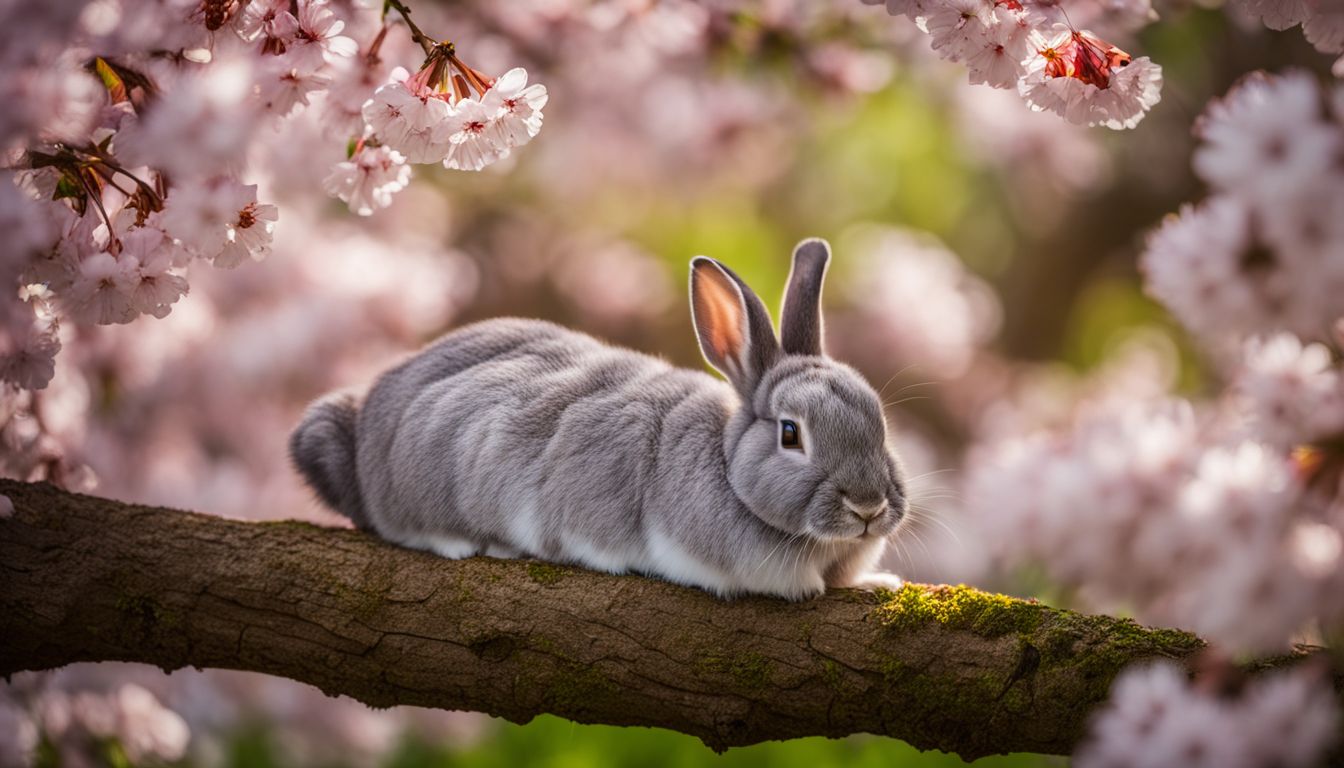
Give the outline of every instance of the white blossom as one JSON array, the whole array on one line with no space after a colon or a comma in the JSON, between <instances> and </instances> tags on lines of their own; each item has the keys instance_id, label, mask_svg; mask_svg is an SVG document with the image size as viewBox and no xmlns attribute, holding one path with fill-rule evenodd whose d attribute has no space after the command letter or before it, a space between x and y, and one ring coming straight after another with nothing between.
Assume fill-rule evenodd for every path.
<instances>
[{"instance_id":1,"label":"white blossom","mask_svg":"<svg viewBox=\"0 0 1344 768\"><path fill-rule=\"evenodd\" d=\"M278 211L274 205L258 205L256 197L256 185L244 185L234 179L222 178L209 183L186 187L169 196L161 219L163 227L191 253L213 261L216 266L233 267L249 257L259 260L268 253Z\"/></svg>"},{"instance_id":2,"label":"white blossom","mask_svg":"<svg viewBox=\"0 0 1344 768\"><path fill-rule=\"evenodd\" d=\"M295 34L293 52L301 61L306 60L313 69L324 61L329 62L352 56L358 52L358 46L353 39L340 34L345 26L345 22L336 17L327 0L298 0L298 28Z\"/></svg>"},{"instance_id":3,"label":"white blossom","mask_svg":"<svg viewBox=\"0 0 1344 768\"><path fill-rule=\"evenodd\" d=\"M1052 71L1052 65L1064 58L1076 55L1073 51L1081 44L1069 41L1069 37L1060 37L1039 50L1028 62L1025 75L1019 84L1019 92L1034 110L1056 112L1070 122L1082 125L1102 125L1115 130L1133 128L1161 98L1162 68L1145 57L1133 59L1125 66L1108 70L1105 88L1070 74L1060 74Z\"/></svg>"},{"instance_id":4,"label":"white blossom","mask_svg":"<svg viewBox=\"0 0 1344 768\"><path fill-rule=\"evenodd\" d=\"M131 302L131 296L138 282L137 265L133 259L122 260L106 251L86 255L80 263L72 285L61 296L63 310L78 322L93 324L118 324L130 322L138 314Z\"/></svg>"},{"instance_id":5,"label":"white blossom","mask_svg":"<svg viewBox=\"0 0 1344 768\"><path fill-rule=\"evenodd\" d=\"M361 148L351 159L337 164L323 182L324 187L328 193L346 202L352 212L362 216L372 215L375 209L389 207L394 193L404 188L410 182L411 170L403 155L388 147Z\"/></svg>"},{"instance_id":6,"label":"white blossom","mask_svg":"<svg viewBox=\"0 0 1344 768\"><path fill-rule=\"evenodd\" d=\"M1208 766L1212 768L1256 768L1267 766L1306 768L1316 764L1335 741L1339 711L1330 686L1312 668L1299 668L1260 675L1235 696L1219 696L1192 686L1183 670L1174 663L1164 661L1134 666L1115 679L1107 706L1093 716L1087 740L1072 761L1080 768L1170 768L1174 766Z\"/></svg>"},{"instance_id":7,"label":"white blossom","mask_svg":"<svg viewBox=\"0 0 1344 768\"><path fill-rule=\"evenodd\" d=\"M1269 441L1287 447L1335 434L1344 434L1344 379L1333 363L1329 349L1320 343L1304 344L1291 333L1281 333L1267 338L1253 338L1246 342L1242 366L1235 381L1236 391L1246 399L1257 435Z\"/></svg>"},{"instance_id":8,"label":"white blossom","mask_svg":"<svg viewBox=\"0 0 1344 768\"><path fill-rule=\"evenodd\" d=\"M497 146L516 148L527 143L540 132L542 121L542 110L549 99L546 86L537 83L529 84L526 69L513 68L500 77L481 99L484 111L493 111L494 117L487 127L489 138Z\"/></svg>"},{"instance_id":9,"label":"white blossom","mask_svg":"<svg viewBox=\"0 0 1344 768\"><path fill-rule=\"evenodd\" d=\"M474 99L464 99L454 105L452 113L447 122L447 138L452 146L443 162L446 168L462 170L478 171L508 155L510 151L509 145L496 143L489 129L500 111Z\"/></svg>"},{"instance_id":10,"label":"white blossom","mask_svg":"<svg viewBox=\"0 0 1344 768\"><path fill-rule=\"evenodd\" d=\"M447 101L431 94L417 94L412 92L403 81L395 80L378 88L370 99L364 103L362 111L369 128L380 141L405 156L408 162L417 163L439 162L450 150L447 121L454 110Z\"/></svg>"},{"instance_id":11,"label":"white blossom","mask_svg":"<svg viewBox=\"0 0 1344 768\"><path fill-rule=\"evenodd\" d=\"M161 230L153 226L143 226L128 231L121 237L122 249L120 259L134 259L136 280L130 296L131 305L138 312L161 318L168 315L172 304L188 292L187 280L171 271L177 258L177 247L173 240Z\"/></svg>"},{"instance_id":12,"label":"white blossom","mask_svg":"<svg viewBox=\"0 0 1344 768\"><path fill-rule=\"evenodd\" d=\"M1195 130L1202 142L1193 159L1195 170L1216 189L1259 205L1274 205L1277 201L1295 199L1295 193L1321 173L1321 158L1331 156L1344 148L1339 126L1325 122L1320 91L1313 77L1302 71L1273 77L1253 76L1242 81L1225 98L1212 102L1200 119Z\"/></svg>"}]
</instances>

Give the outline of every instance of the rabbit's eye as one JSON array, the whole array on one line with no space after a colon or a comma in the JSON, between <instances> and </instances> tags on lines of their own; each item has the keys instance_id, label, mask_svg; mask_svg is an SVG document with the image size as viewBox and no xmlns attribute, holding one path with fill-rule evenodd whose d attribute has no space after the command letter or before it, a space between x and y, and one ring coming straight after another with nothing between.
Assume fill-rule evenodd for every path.
<instances>
[{"instance_id":1,"label":"rabbit's eye","mask_svg":"<svg viewBox=\"0 0 1344 768\"><path fill-rule=\"evenodd\" d=\"M803 448L800 429L794 421L788 420L780 420L781 432L780 442L782 447L787 449L802 450Z\"/></svg>"}]
</instances>

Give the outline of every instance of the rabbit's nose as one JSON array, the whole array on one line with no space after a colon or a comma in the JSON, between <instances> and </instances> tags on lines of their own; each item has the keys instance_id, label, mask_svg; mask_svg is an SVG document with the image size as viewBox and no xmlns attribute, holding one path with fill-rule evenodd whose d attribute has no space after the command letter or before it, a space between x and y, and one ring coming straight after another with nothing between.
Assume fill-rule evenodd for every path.
<instances>
[{"instance_id":1,"label":"rabbit's nose","mask_svg":"<svg viewBox=\"0 0 1344 768\"><path fill-rule=\"evenodd\" d=\"M869 523L886 513L890 507L887 500L883 499L875 503L864 504L853 501L847 496L841 496L842 503L849 511L865 523Z\"/></svg>"}]
</instances>

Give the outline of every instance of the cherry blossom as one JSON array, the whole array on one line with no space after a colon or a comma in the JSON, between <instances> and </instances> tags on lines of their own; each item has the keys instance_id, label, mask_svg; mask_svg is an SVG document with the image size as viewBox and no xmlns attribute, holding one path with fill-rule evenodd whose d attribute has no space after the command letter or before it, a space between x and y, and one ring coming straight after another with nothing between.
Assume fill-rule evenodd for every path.
<instances>
[{"instance_id":1,"label":"cherry blossom","mask_svg":"<svg viewBox=\"0 0 1344 768\"><path fill-rule=\"evenodd\" d=\"M540 132L542 120L542 110L549 99L545 86L534 83L529 85L527 72L521 68L514 68L503 74L487 91L481 100L484 110L493 116L487 127L488 139L498 147L516 148L526 144Z\"/></svg>"},{"instance_id":2,"label":"cherry blossom","mask_svg":"<svg viewBox=\"0 0 1344 768\"><path fill-rule=\"evenodd\" d=\"M1110 703L1092 719L1089 739L1072 761L1081 768L1107 768L1122 766L1204 766L1224 768L1249 768L1274 765L1289 768L1310 768L1335 741L1339 710L1328 684L1315 668L1301 668L1259 677L1236 695L1218 696L1193 686L1181 668L1170 662L1157 662L1132 668L1121 675L1112 686Z\"/></svg>"},{"instance_id":3,"label":"cherry blossom","mask_svg":"<svg viewBox=\"0 0 1344 768\"><path fill-rule=\"evenodd\" d=\"M490 129L499 111L473 99L465 99L455 105L447 123L446 135L451 147L443 162L446 168L462 170L478 171L507 156L510 151L510 145L496 143L492 137L493 133Z\"/></svg>"},{"instance_id":4,"label":"cherry blossom","mask_svg":"<svg viewBox=\"0 0 1344 768\"><path fill-rule=\"evenodd\" d=\"M251 0L236 16L234 28L241 38L247 41L254 41L261 37L268 39L263 44L263 50L276 53L283 53L284 47L295 37L299 30L299 21L289 10L291 6L290 0Z\"/></svg>"},{"instance_id":5,"label":"cherry blossom","mask_svg":"<svg viewBox=\"0 0 1344 768\"><path fill-rule=\"evenodd\" d=\"M1256 432L1268 441L1290 448L1296 445L1344 433L1344 378L1335 366L1329 349L1321 343L1304 344L1293 334L1282 333L1266 338L1253 338L1246 342L1243 362L1235 383L1236 391L1246 399Z\"/></svg>"},{"instance_id":6,"label":"cherry blossom","mask_svg":"<svg viewBox=\"0 0 1344 768\"><path fill-rule=\"evenodd\" d=\"M404 156L388 147L375 147L364 147L355 152L351 159L337 164L323 182L324 187L328 193L346 202L351 211L363 216L371 215L376 209L389 207L393 194L404 188L410 182L411 172Z\"/></svg>"},{"instance_id":7,"label":"cherry blossom","mask_svg":"<svg viewBox=\"0 0 1344 768\"><path fill-rule=\"evenodd\" d=\"M442 161L450 149L446 124L454 109L446 100L437 97L426 91L412 93L406 82L394 82L381 86L363 106L363 116L373 134L386 145L399 152L411 163L429 163Z\"/></svg>"},{"instance_id":8,"label":"cherry blossom","mask_svg":"<svg viewBox=\"0 0 1344 768\"><path fill-rule=\"evenodd\" d=\"M278 212L274 205L258 205L256 198L257 185L245 185L233 179L221 178L209 183L185 188L167 198L162 218L163 227L190 252L223 267L235 266L247 258L260 259L268 252Z\"/></svg>"},{"instance_id":9,"label":"cherry blossom","mask_svg":"<svg viewBox=\"0 0 1344 768\"><path fill-rule=\"evenodd\" d=\"M345 22L338 18L326 0L299 0L294 53L300 61L307 60L311 67L324 61L329 62L354 55L359 47L351 38L339 34L345 27Z\"/></svg>"},{"instance_id":10,"label":"cherry blossom","mask_svg":"<svg viewBox=\"0 0 1344 768\"><path fill-rule=\"evenodd\" d=\"M1102 125L1115 129L1133 128L1160 99L1161 68L1145 57L1134 59L1103 42L1083 33L1066 29L1037 50L1027 65L1027 72L1018 85L1020 93L1033 109L1055 112L1071 122L1084 125Z\"/></svg>"},{"instance_id":11,"label":"cherry blossom","mask_svg":"<svg viewBox=\"0 0 1344 768\"><path fill-rule=\"evenodd\" d=\"M172 271L178 258L176 243L161 230L152 226L143 226L133 229L121 236L122 249L119 258L132 261L136 273L133 287L130 293L131 306L138 312L160 318L164 317L171 311L171 305L186 294L188 286L185 279Z\"/></svg>"},{"instance_id":12,"label":"cherry blossom","mask_svg":"<svg viewBox=\"0 0 1344 768\"><path fill-rule=\"evenodd\" d=\"M8 382L24 389L41 389L49 383L55 372L55 357L61 348L56 317L44 291L28 292L23 302L8 304L0 330L0 381Z\"/></svg>"},{"instance_id":13,"label":"cherry blossom","mask_svg":"<svg viewBox=\"0 0 1344 768\"><path fill-rule=\"evenodd\" d=\"M1312 76L1304 72L1291 72L1276 76L1252 75L1241 82L1223 99L1210 103L1196 125L1196 134L1203 142L1194 155L1194 170L1219 191L1235 191L1238 196L1255 203L1271 205L1289 198L1321 175L1320 158L1330 156L1344 148L1344 133L1338 124L1326 120L1319 88Z\"/></svg>"},{"instance_id":14,"label":"cherry blossom","mask_svg":"<svg viewBox=\"0 0 1344 768\"><path fill-rule=\"evenodd\" d=\"M529 83L525 69L514 68L492 81L461 62L451 51L432 54L423 69L408 77L403 71L393 72L393 81L380 87L363 106L363 116L373 136L414 163L442 162L449 169L478 171L508 156L513 149L527 143L541 131L542 109L549 98L545 86ZM448 67L455 67L461 74L452 75L452 89L447 91Z\"/></svg>"},{"instance_id":15,"label":"cherry blossom","mask_svg":"<svg viewBox=\"0 0 1344 768\"><path fill-rule=\"evenodd\" d=\"M257 82L257 94L263 109L281 117L289 115L297 106L307 106L312 95L323 91L332 83L332 77L320 71L300 68L290 56L272 58L260 67Z\"/></svg>"},{"instance_id":16,"label":"cherry blossom","mask_svg":"<svg viewBox=\"0 0 1344 768\"><path fill-rule=\"evenodd\" d=\"M1146 57L1136 58L1087 31L1076 28L1058 3L1032 2L1025 5L1017 0L889 0L885 4L889 14L909 16L921 30L929 34L933 50L948 61L966 63L970 83L1016 90L1033 110L1054 112L1071 123L1122 130L1135 127L1159 100L1162 84L1161 68ZM1146 24L1155 17L1148 3L1116 3L1117 15L1128 15ZM866 4L877 5L879 0L862 0Z\"/></svg>"},{"instance_id":17,"label":"cherry blossom","mask_svg":"<svg viewBox=\"0 0 1344 768\"><path fill-rule=\"evenodd\" d=\"M136 264L133 259L119 259L107 251L86 255L81 261L69 290L61 295L63 309L77 321L95 324L128 323L138 315L131 303L131 295L139 281Z\"/></svg>"}]
</instances>

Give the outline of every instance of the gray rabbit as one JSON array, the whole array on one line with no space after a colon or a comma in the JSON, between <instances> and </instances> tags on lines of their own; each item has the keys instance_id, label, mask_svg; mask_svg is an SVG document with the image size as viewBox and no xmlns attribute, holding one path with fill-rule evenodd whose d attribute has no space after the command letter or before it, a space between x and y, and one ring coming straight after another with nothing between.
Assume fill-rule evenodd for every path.
<instances>
[{"instance_id":1,"label":"gray rabbit","mask_svg":"<svg viewBox=\"0 0 1344 768\"><path fill-rule=\"evenodd\" d=\"M901 465L887 443L888 433L879 396L857 371L823 354L820 294L831 251L825 241L812 239L795 248L777 340L765 305L733 271L706 256L690 262L691 313L703 355L729 383L538 320L494 319L457 329L381 376L363 399L339 392L314 402L291 438L292 460L323 500L357 524L393 542L451 557L533 557L617 573L640 572L726 596L761 593L794 600L819 595L827 586L898 587L897 576L872 571L908 509Z\"/></svg>"}]
</instances>

